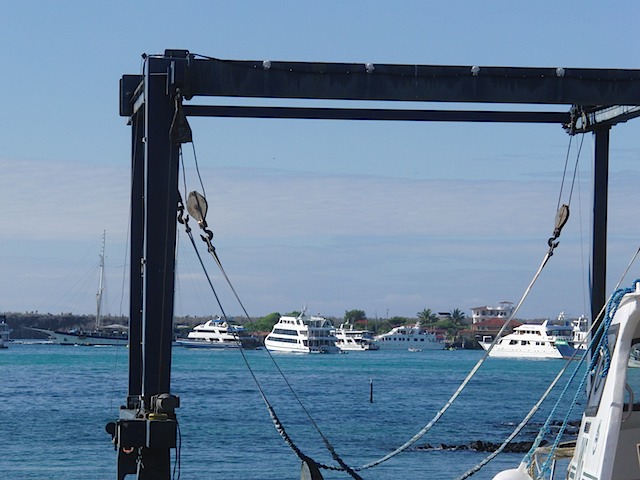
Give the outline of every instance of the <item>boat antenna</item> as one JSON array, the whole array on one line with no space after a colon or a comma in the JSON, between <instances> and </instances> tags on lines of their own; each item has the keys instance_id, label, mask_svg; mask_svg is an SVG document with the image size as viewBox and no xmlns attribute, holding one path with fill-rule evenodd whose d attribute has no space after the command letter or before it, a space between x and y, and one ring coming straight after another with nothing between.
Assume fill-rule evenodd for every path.
<instances>
[{"instance_id":1,"label":"boat antenna","mask_svg":"<svg viewBox=\"0 0 640 480\"><path fill-rule=\"evenodd\" d=\"M100 268L99 283L98 290L96 296L96 329L99 329L101 326L101 315L102 299L104 288L104 279L105 249L106 231L103 230L102 243L101 247L100 260Z\"/></svg>"}]
</instances>

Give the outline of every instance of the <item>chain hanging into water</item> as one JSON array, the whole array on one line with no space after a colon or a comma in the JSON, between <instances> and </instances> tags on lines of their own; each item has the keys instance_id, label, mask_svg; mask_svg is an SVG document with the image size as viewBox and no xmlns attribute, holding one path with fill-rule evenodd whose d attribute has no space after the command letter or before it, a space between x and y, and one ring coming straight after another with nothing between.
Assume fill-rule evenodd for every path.
<instances>
[{"instance_id":1,"label":"chain hanging into water","mask_svg":"<svg viewBox=\"0 0 640 480\"><path fill-rule=\"evenodd\" d=\"M266 405L276 429L287 444L301 461L312 467L344 471L357 480L361 480L360 476L341 458L317 424L296 393L270 352L266 350L269 356L283 380L321 438L327 449L340 467L329 466L316 462L301 451L295 444L284 428L267 398L244 353L242 346L240 350L243 359ZM205 235L201 235L201 239L207 244L207 250L211 254L236 298L246 317L251 319L248 313L225 271L212 243L213 233L208 227L206 220L208 206L205 196L194 191L189 194L187 205L187 211L198 223ZM189 216L184 214L184 204L179 191L178 193L178 222L184 225L193 247L225 320L228 318L221 304L203 260L198 251L189 223ZM204 187L197 163L194 146L194 153L199 180L204 193ZM180 148L180 158L184 168L184 159ZM186 193L186 180L183 176L184 185Z\"/></svg>"},{"instance_id":2,"label":"chain hanging into water","mask_svg":"<svg viewBox=\"0 0 640 480\"><path fill-rule=\"evenodd\" d=\"M295 444L284 428L267 398L245 356L242 347L240 350L245 362L269 411L271 417L277 430L299 459L305 462L311 462L320 468L345 471L355 479L362 479L337 453L327 437L323 433L290 384L268 350L269 355L297 402L303 410L313 426L320 436L327 449L331 454L335 461L339 463L340 467L328 466L314 461L303 453ZM205 234L200 237L206 243L208 251L214 259L247 318L251 318L248 313L225 271L212 243L213 233L208 227L206 220L208 206L206 198L194 190L189 195L187 203L187 211L196 221ZM187 232L195 248L195 243L188 222L188 218L181 215L178 220L186 226ZM206 269L202 260L201 265Z\"/></svg>"}]
</instances>

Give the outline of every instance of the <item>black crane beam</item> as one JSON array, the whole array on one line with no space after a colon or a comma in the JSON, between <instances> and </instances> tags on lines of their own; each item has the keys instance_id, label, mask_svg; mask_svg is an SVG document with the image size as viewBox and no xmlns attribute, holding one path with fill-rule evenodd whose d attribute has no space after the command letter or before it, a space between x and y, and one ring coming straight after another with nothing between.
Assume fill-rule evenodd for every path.
<instances>
[{"instance_id":1,"label":"black crane beam","mask_svg":"<svg viewBox=\"0 0 640 480\"><path fill-rule=\"evenodd\" d=\"M184 112L186 116L215 117L299 119L343 120L413 121L464 122L545 123L552 123L562 125L568 125L572 118L570 112L537 112L515 111L457 110L432 110L398 109L295 107L243 106L211 105L184 105Z\"/></svg>"},{"instance_id":2,"label":"black crane beam","mask_svg":"<svg viewBox=\"0 0 640 480\"><path fill-rule=\"evenodd\" d=\"M406 65L361 63L322 63L201 59L187 54L183 71L186 80L182 92L186 97L205 96L354 100L425 102L549 104L580 105L640 105L640 70L565 68L560 67L542 68L475 66Z\"/></svg>"}]
</instances>

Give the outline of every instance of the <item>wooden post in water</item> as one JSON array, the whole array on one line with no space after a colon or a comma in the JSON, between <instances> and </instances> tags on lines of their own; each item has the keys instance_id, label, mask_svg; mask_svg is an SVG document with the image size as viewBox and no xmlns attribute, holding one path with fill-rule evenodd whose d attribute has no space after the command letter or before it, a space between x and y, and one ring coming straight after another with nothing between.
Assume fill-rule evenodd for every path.
<instances>
[{"instance_id":1,"label":"wooden post in water","mask_svg":"<svg viewBox=\"0 0 640 480\"><path fill-rule=\"evenodd\" d=\"M373 403L373 379L370 379L370 403Z\"/></svg>"}]
</instances>

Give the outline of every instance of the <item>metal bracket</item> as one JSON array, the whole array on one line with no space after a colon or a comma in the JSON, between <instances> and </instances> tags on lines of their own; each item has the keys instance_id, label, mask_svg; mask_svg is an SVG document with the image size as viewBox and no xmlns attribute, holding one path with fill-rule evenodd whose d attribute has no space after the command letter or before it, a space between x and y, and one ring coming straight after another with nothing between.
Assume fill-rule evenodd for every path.
<instances>
[{"instance_id":1,"label":"metal bracket","mask_svg":"<svg viewBox=\"0 0 640 480\"><path fill-rule=\"evenodd\" d=\"M165 50L165 58L172 59L167 69L167 81L166 92L167 96L173 97L179 92L186 100L191 99L193 95L190 87L189 76L190 67L194 57L188 50Z\"/></svg>"}]
</instances>

